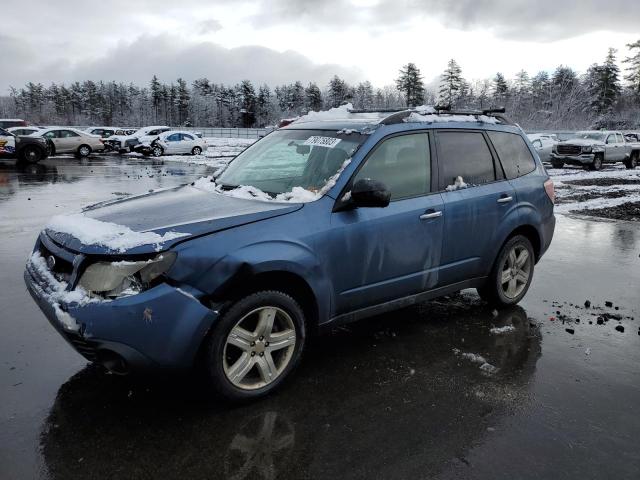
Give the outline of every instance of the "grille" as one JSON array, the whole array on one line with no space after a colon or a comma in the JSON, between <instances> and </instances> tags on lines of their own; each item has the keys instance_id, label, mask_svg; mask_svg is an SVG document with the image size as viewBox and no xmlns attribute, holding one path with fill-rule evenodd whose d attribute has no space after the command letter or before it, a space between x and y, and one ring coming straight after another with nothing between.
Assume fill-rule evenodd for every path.
<instances>
[{"instance_id":1,"label":"grille","mask_svg":"<svg viewBox=\"0 0 640 480\"><path fill-rule=\"evenodd\" d=\"M65 332L65 335L69 341L78 352L90 361L95 361L97 357L97 351L95 347L81 336L70 332Z\"/></svg>"},{"instance_id":2,"label":"grille","mask_svg":"<svg viewBox=\"0 0 640 480\"><path fill-rule=\"evenodd\" d=\"M581 146L575 145L564 145L560 144L557 146L557 150L559 154L568 155L575 155L580 154L582 150Z\"/></svg>"}]
</instances>

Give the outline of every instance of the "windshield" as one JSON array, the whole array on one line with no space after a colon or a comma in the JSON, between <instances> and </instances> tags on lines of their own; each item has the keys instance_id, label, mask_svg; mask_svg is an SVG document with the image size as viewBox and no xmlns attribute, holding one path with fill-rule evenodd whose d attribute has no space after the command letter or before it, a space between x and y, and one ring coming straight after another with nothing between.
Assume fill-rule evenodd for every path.
<instances>
[{"instance_id":1,"label":"windshield","mask_svg":"<svg viewBox=\"0 0 640 480\"><path fill-rule=\"evenodd\" d=\"M586 139L590 139L600 141L604 141L605 135L605 134L597 132L578 132L576 138Z\"/></svg>"},{"instance_id":2,"label":"windshield","mask_svg":"<svg viewBox=\"0 0 640 480\"><path fill-rule=\"evenodd\" d=\"M216 183L226 190L242 186L250 186L272 195L290 192L296 187L316 193L335 175L341 170L345 161L351 157L367 137L359 133L339 133L334 130L279 130L270 134L250 147L233 160L219 178Z\"/></svg>"}]
</instances>

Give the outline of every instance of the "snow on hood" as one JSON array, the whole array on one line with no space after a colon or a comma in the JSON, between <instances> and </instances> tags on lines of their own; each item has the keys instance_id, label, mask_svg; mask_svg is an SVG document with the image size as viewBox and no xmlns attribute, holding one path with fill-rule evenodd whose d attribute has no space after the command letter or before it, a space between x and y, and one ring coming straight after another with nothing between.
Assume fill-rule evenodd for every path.
<instances>
[{"instance_id":1,"label":"snow on hood","mask_svg":"<svg viewBox=\"0 0 640 480\"><path fill-rule=\"evenodd\" d=\"M560 144L569 145L591 146L596 145L604 145L606 144L602 141L589 138L572 138L574 139L569 139L560 143Z\"/></svg>"},{"instance_id":2,"label":"snow on hood","mask_svg":"<svg viewBox=\"0 0 640 480\"><path fill-rule=\"evenodd\" d=\"M161 235L152 231L142 232L136 232L125 226L103 221L88 217L81 213L68 215L58 215L53 217L46 226L47 230L71 235L86 245L98 245L122 253L132 248L144 245L155 245L156 250L160 251L162 243L190 235L186 233L169 231Z\"/></svg>"}]
</instances>

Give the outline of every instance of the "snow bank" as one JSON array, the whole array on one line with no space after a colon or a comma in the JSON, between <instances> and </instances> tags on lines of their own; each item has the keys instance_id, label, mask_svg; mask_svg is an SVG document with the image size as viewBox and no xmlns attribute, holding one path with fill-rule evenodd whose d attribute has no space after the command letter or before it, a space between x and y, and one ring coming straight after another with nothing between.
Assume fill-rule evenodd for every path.
<instances>
[{"instance_id":1,"label":"snow bank","mask_svg":"<svg viewBox=\"0 0 640 480\"><path fill-rule=\"evenodd\" d=\"M162 235L152 232L136 232L125 226L101 221L88 217L83 214L55 215L45 227L53 231L71 235L86 245L100 245L121 253L129 249L143 245L156 244L156 250L159 251L163 242L186 236L189 234L169 231Z\"/></svg>"},{"instance_id":2,"label":"snow bank","mask_svg":"<svg viewBox=\"0 0 640 480\"><path fill-rule=\"evenodd\" d=\"M515 331L515 327L514 327L510 325L506 325L508 326L499 327L495 327L490 329L490 333L496 335L500 335L508 333Z\"/></svg>"}]
</instances>

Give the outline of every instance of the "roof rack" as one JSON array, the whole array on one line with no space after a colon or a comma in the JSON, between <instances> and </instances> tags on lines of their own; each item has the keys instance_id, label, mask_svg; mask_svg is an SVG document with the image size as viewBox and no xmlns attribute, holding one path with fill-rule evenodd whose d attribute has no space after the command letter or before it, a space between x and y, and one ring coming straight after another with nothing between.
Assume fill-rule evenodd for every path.
<instances>
[{"instance_id":1,"label":"roof rack","mask_svg":"<svg viewBox=\"0 0 640 480\"><path fill-rule=\"evenodd\" d=\"M479 110L452 110L450 105L436 105L434 108L435 112L430 112L422 111L417 108L393 109L357 109L349 110L349 113L355 114L372 113L386 113L390 114L379 119L378 123L387 125L401 123L405 118L414 113L429 115L460 115L483 116L489 116L495 118L505 125L517 125L503 114L505 113L505 107L501 107Z\"/></svg>"}]
</instances>

